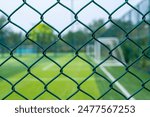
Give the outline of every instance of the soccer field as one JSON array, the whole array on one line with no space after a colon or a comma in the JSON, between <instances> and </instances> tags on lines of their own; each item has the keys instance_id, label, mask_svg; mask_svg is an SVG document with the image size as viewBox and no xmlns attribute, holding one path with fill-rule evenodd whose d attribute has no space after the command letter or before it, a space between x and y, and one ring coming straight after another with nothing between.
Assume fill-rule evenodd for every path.
<instances>
[{"instance_id":1,"label":"soccer field","mask_svg":"<svg viewBox=\"0 0 150 117\"><path fill-rule=\"evenodd\" d=\"M79 57L75 57L71 54L63 54L57 54L59 55L49 54L47 55L50 59L41 55L37 55L31 54L18 57L16 58L23 62L22 63L12 58L3 64L0 68L0 99L37 99L42 100L69 99L76 100L102 99L104 100L109 99L120 99L118 100L124 99L124 94L121 89L114 84L110 86L111 81L107 74L102 71L100 67L94 69L95 63L83 53L79 54L83 59ZM142 88L142 82L133 75L135 74L144 81L149 80L150 74L141 72L132 68L130 70L133 74L130 73L129 72L125 74L125 69L122 65L118 67L105 67L110 74L115 78L123 77L118 81L124 88L127 91L132 95L135 94L133 99L150 99L150 93L146 89ZM150 83L147 83L146 88L150 89ZM6 58L2 58L0 61L1 64ZM88 60L91 64L89 64L83 60ZM137 90L139 92L136 94ZM101 77L104 76L105 78Z\"/></svg>"}]
</instances>

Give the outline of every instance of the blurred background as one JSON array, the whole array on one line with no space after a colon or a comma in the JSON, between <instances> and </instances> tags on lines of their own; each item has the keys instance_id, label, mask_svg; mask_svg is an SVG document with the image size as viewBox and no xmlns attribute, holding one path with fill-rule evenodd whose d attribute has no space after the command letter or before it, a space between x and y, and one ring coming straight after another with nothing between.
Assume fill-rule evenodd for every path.
<instances>
[{"instance_id":1,"label":"blurred background","mask_svg":"<svg viewBox=\"0 0 150 117\"><path fill-rule=\"evenodd\" d=\"M150 2L149 0L129 0L127 5L124 0L111 1L109 0L102 1L96 0L92 3L91 0L78 1L72 0L67 1L65 0L61 0L59 3L55 0L41 0L37 1L33 0L26 0L26 4L23 3L22 0L6 0L4 1L0 1L0 52L0 56L5 56L11 49L17 54L21 55L29 53L33 53L37 54L41 52L46 49L46 52L53 52L57 53L68 52L73 52L79 49L82 49L79 51L85 52L86 47L81 47L93 37L93 31L95 38L104 37L116 37L122 42L126 40L121 46L126 62L130 64L143 54L150 57L150 51L149 47L150 41ZM136 68L142 69L145 71L150 72L149 66L150 64L149 58L143 57L140 62L136 64ZM18 8L18 10L15 9Z\"/></svg>"}]
</instances>

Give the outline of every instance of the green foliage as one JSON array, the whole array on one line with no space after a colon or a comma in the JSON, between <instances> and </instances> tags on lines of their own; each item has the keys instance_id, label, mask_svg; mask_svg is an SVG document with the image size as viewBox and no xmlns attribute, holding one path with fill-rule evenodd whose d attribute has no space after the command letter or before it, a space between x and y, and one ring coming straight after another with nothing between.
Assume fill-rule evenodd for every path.
<instances>
[{"instance_id":1,"label":"green foliage","mask_svg":"<svg viewBox=\"0 0 150 117\"><path fill-rule=\"evenodd\" d=\"M30 32L29 37L29 38L39 44L44 48L45 48L52 43L52 42L56 37L53 32L53 31L50 27L45 24L42 23L38 25Z\"/></svg>"},{"instance_id":2,"label":"green foliage","mask_svg":"<svg viewBox=\"0 0 150 117\"><path fill-rule=\"evenodd\" d=\"M104 23L103 19L98 19L100 20L94 20L91 24L90 23L88 27L91 29L93 29L91 30L95 32L95 37L97 38L101 37L102 34L106 31L106 27L105 26L101 27Z\"/></svg>"},{"instance_id":3,"label":"green foliage","mask_svg":"<svg viewBox=\"0 0 150 117\"><path fill-rule=\"evenodd\" d=\"M6 19L4 17L0 17L0 28L6 21Z\"/></svg>"},{"instance_id":4,"label":"green foliage","mask_svg":"<svg viewBox=\"0 0 150 117\"><path fill-rule=\"evenodd\" d=\"M4 41L2 40L6 34L6 32L3 28L3 30L0 30L0 43L1 43ZM0 29L2 27L6 20L4 17L0 17Z\"/></svg>"},{"instance_id":5,"label":"green foliage","mask_svg":"<svg viewBox=\"0 0 150 117\"><path fill-rule=\"evenodd\" d=\"M92 32L90 31L86 28L82 29L78 29L77 31L70 31L66 34L64 35L63 39L66 41L71 45L77 49L81 48L87 41L91 39ZM88 26L94 33L95 31L95 37L97 38L99 37L105 32L106 28L104 27L100 29L99 29L104 23L105 22L101 19L97 20L95 20L90 24ZM84 49L81 50L85 51L85 47Z\"/></svg>"},{"instance_id":6,"label":"green foliage","mask_svg":"<svg viewBox=\"0 0 150 117\"><path fill-rule=\"evenodd\" d=\"M107 37L118 37L119 39L125 36L125 31L128 32L133 29L134 25L132 22L128 21L114 20L112 21L116 23L115 24L113 23L110 25L111 26L106 29L108 30L104 32L106 33L104 33L100 36Z\"/></svg>"},{"instance_id":7,"label":"green foliage","mask_svg":"<svg viewBox=\"0 0 150 117\"><path fill-rule=\"evenodd\" d=\"M138 27L132 31L131 31L135 26L136 28L136 24L132 24L134 23L130 21L122 21L122 19L120 20L113 20L114 24L113 22L101 36L104 37L116 37L121 41L122 41L126 39L126 42L121 45L120 47L122 48L125 59L128 64L133 63L142 53L140 49L137 45L138 45L144 49L148 46L148 39L147 34L146 34L148 30L145 29L146 24L143 23ZM144 68L145 66L145 61L144 58L142 64L141 62L141 67ZM128 33L129 33L128 35L129 40L127 38L126 35ZM131 42L129 39L133 40Z\"/></svg>"},{"instance_id":8,"label":"green foliage","mask_svg":"<svg viewBox=\"0 0 150 117\"><path fill-rule=\"evenodd\" d=\"M16 32L14 32L11 28L5 27L6 28L2 28L0 31L0 43L3 44L12 49L13 48L16 46L17 46L17 45L21 40L20 34ZM2 27L6 21L6 20L3 16L1 17L0 18L0 27ZM4 53L5 51L4 49L3 51L4 47L2 50Z\"/></svg>"},{"instance_id":9,"label":"green foliage","mask_svg":"<svg viewBox=\"0 0 150 117\"><path fill-rule=\"evenodd\" d=\"M83 47L84 43L86 43L89 39L90 36L89 36L88 32L87 32L83 30L78 30L74 32L70 31L65 35L64 35L63 39L69 43L70 44L74 46L72 47L76 47L74 48L79 49L82 45Z\"/></svg>"}]
</instances>

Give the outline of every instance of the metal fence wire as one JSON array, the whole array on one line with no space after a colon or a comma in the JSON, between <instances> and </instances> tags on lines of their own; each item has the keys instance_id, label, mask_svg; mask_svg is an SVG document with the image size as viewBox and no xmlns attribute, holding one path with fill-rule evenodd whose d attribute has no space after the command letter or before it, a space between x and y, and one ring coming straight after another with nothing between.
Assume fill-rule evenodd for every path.
<instances>
[{"instance_id":1,"label":"metal fence wire","mask_svg":"<svg viewBox=\"0 0 150 117\"><path fill-rule=\"evenodd\" d=\"M14 46L10 47L7 42L3 43L2 41L3 35L0 35L0 51L1 55L0 66L0 83L1 87L0 92L0 98L4 100L10 98L14 93L18 96L22 97L22 99L38 99L45 93L49 94L59 100L64 99L68 100L77 95L80 91L90 99L96 100L99 99L106 99L105 96L109 95L109 97L113 97L108 92L113 91L118 95L122 96L121 100L122 99L128 100L139 94L144 90L150 96L150 77L149 73L150 65L150 0L143 0L139 5L135 6L131 5L130 0L124 0L124 2L113 11L109 12L100 4L93 0L88 1L80 10L76 12L66 5L61 2L61 0L58 0L44 12L42 13L35 8L26 0L22 0L22 4L21 4L10 14L6 13L4 10L0 9L1 14L6 17L6 22L0 25L0 31L2 31L10 24L16 27L20 30L25 34L25 38L20 40L18 44L15 40L13 42ZM119 29L111 35L108 35L110 28L108 28L98 37L115 37L120 38L119 44L114 47L114 48L109 50L109 54L107 58L97 64L92 64L90 60L83 57L80 53L84 52L84 48L93 41L97 41L100 45L101 43L96 35L98 31L105 27L109 22ZM66 27L60 31L49 23L44 19L46 14L50 11L57 6L59 5L71 13L72 13L73 19L71 23ZM96 5L100 9L108 15L108 19L100 25L95 29L92 28L84 22L78 17L87 7L92 4ZM11 18L24 6L28 7L38 14L40 17L40 21L29 30L27 30L23 27L19 25ZM89 73L87 77L80 82L77 81L68 74L64 72L66 66L74 62L77 57L92 67L92 73ZM41 77L33 73L32 70L34 66L38 65L39 62L44 59L45 58L59 68L59 73L47 82L44 82ZM31 38L30 33L41 23L45 24L48 27L56 32L56 36L54 40L48 45L44 46ZM100 73L97 69L110 58L112 57L123 65L124 70L113 82L106 76ZM67 42L62 35L76 22L89 31L88 39L82 43L74 41L75 44ZM63 99L59 94L51 91L48 87L62 75L75 84L76 90ZM16 88L21 83L23 87L22 81L28 78L28 76L32 76L41 83L43 87L42 91L32 98L29 98L23 93ZM104 80L109 84L108 89L104 90L105 91L96 97L82 88L83 84L89 81L94 74L100 77ZM14 60L26 69L26 73L22 76L20 75L19 79L15 82L11 82L13 81L2 74L7 74L7 71L2 71L2 67L12 59ZM131 94L130 90L130 96L126 96L121 90L116 88L115 85L127 74L131 75L139 82L140 86L135 90ZM52 50L55 54L60 46L54 46L59 42L63 42L68 48L72 49L67 51L73 53L73 55L70 60L66 61L66 64L64 65L59 64L54 58L48 55L49 49L53 48ZM19 48L28 45L27 41L31 42L35 46L28 48L25 53L30 52L30 48L37 48L40 50L32 50L32 53L38 53L37 58L33 63L29 65L25 62L18 58L22 55L17 56L16 53L19 51L15 51ZM125 43L129 46L131 42L134 46L128 51L124 50L122 51L127 52L133 51L129 57L133 59L124 58L128 60L128 64L124 64L121 60L117 59L113 54L113 51L119 47L123 47ZM114 20L113 17L118 10L125 6L129 6L131 10L123 16L120 20L125 21L131 22L135 25L121 25ZM145 73L149 75L139 76L137 72L133 72L131 69L132 67L136 67L138 71L144 71L140 74ZM8 70L16 65L12 63L7 66ZM142 61L146 61L144 67L138 66ZM2 94L7 88L11 89L6 94ZM64 85L60 84L59 83L58 88L62 89ZM6 83L7 87L2 85L2 81ZM133 48L137 48L137 52L132 50ZM92 92L96 91L93 87ZM35 83L35 88L39 89L38 88ZM72 38L76 38L75 34ZM132 83L133 86L137 84ZM119 35L116 34L120 31ZM74 69L80 69L78 68L71 68ZM66 51L65 50L64 49L62 53ZM112 99L118 99L117 97ZM58 59L60 57L55 57ZM71 88L67 90L72 90ZM80 97L76 99L81 99ZM130 78L127 80L130 81ZM135 56L132 54L136 54ZM113 71L117 71L117 69ZM146 99L150 99L149 97ZM4 53L4 55L1 54Z\"/></svg>"}]
</instances>

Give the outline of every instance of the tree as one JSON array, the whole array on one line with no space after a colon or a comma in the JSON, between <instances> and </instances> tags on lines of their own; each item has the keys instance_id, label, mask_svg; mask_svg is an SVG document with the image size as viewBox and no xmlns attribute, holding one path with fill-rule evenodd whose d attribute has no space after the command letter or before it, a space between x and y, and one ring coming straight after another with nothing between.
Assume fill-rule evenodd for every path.
<instances>
[{"instance_id":1,"label":"tree","mask_svg":"<svg viewBox=\"0 0 150 117\"><path fill-rule=\"evenodd\" d=\"M83 47L84 43L86 43L90 38L89 34L85 31L80 29L74 32L73 31L69 31L66 35L64 35L63 39L71 45L77 49L79 49L82 45Z\"/></svg>"},{"instance_id":2,"label":"tree","mask_svg":"<svg viewBox=\"0 0 150 117\"><path fill-rule=\"evenodd\" d=\"M113 23L109 26L105 32L106 33L104 33L100 36L107 37L118 37L119 39L123 37L124 37L125 33L123 30L126 30L124 31L129 32L134 26L134 24L130 21L115 20L112 21L116 23L115 24Z\"/></svg>"},{"instance_id":3,"label":"tree","mask_svg":"<svg viewBox=\"0 0 150 117\"><path fill-rule=\"evenodd\" d=\"M98 19L100 20L94 20L91 24L90 23L88 27L91 29L93 30L91 31L96 31L95 34L96 39L97 38L101 37L102 34L106 31L106 27L105 26L101 27L104 23L103 19Z\"/></svg>"},{"instance_id":4,"label":"tree","mask_svg":"<svg viewBox=\"0 0 150 117\"><path fill-rule=\"evenodd\" d=\"M44 48L45 48L52 43L52 42L56 37L53 32L52 28L51 28L47 25L42 23L38 25L30 32L29 37L29 38L40 45Z\"/></svg>"},{"instance_id":5,"label":"tree","mask_svg":"<svg viewBox=\"0 0 150 117\"><path fill-rule=\"evenodd\" d=\"M11 28L12 27L7 28L9 27L3 27L0 31L0 43L3 44L12 49L13 48L21 41L22 41L21 38L20 34L18 32L14 32ZM1 17L0 20L0 27L2 27L6 21L7 20L3 17Z\"/></svg>"},{"instance_id":6,"label":"tree","mask_svg":"<svg viewBox=\"0 0 150 117\"><path fill-rule=\"evenodd\" d=\"M2 27L4 24L6 20L3 16L1 17L0 18L0 53L2 53L2 56L4 52L5 54L6 48L3 46L1 45L5 44L6 40L5 41L7 33L7 29L2 28Z\"/></svg>"},{"instance_id":7,"label":"tree","mask_svg":"<svg viewBox=\"0 0 150 117\"><path fill-rule=\"evenodd\" d=\"M77 49L78 49L83 46L86 42L92 38L92 32L88 30L90 29L85 28L83 29L79 29L76 31L70 31L66 34L63 36L63 39L69 43L71 45ZM103 34L106 28L105 27L104 25L101 29L100 27L104 24L104 21L101 19L97 20L95 20L90 24L87 26L94 32L95 30L95 37L97 38L101 36L101 34ZM81 50L85 51L85 47L84 49ZM69 46L68 47L69 49Z\"/></svg>"},{"instance_id":8,"label":"tree","mask_svg":"<svg viewBox=\"0 0 150 117\"><path fill-rule=\"evenodd\" d=\"M4 17L0 17L0 27L3 25L6 20Z\"/></svg>"},{"instance_id":9,"label":"tree","mask_svg":"<svg viewBox=\"0 0 150 117\"><path fill-rule=\"evenodd\" d=\"M22 37L21 33L15 32L13 30L9 30L7 36L5 38L6 42L5 43L8 47L12 49L13 48L14 48L23 40ZM14 44L14 42L15 42L15 43Z\"/></svg>"},{"instance_id":10,"label":"tree","mask_svg":"<svg viewBox=\"0 0 150 117\"><path fill-rule=\"evenodd\" d=\"M2 28L0 31L0 43L3 43L4 42L4 38L6 34L7 31L4 30L7 30ZM0 17L0 29L2 27L6 20L4 17Z\"/></svg>"}]
</instances>

